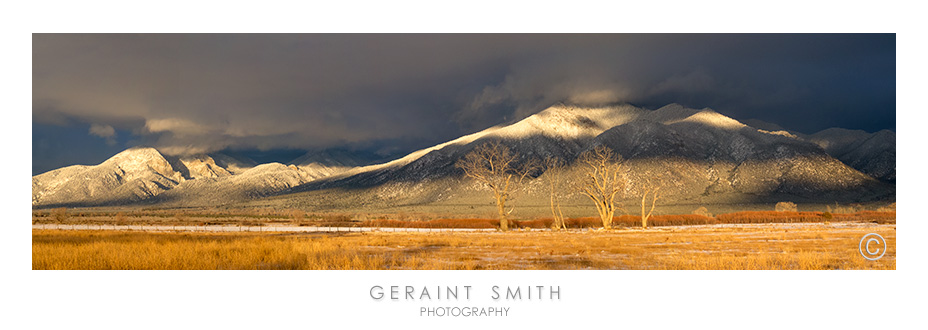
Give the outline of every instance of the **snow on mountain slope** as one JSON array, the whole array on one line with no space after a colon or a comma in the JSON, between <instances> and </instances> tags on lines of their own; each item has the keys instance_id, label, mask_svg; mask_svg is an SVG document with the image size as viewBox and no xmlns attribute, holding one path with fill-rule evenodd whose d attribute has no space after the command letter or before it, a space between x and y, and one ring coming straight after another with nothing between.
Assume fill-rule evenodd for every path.
<instances>
[{"instance_id":1,"label":"snow on mountain slope","mask_svg":"<svg viewBox=\"0 0 928 330\"><path fill-rule=\"evenodd\" d=\"M169 205L184 205L215 206L235 202L240 202L268 196L313 180L313 175L294 165L286 165L279 163L266 163L254 167L235 175L186 181L156 197L154 201Z\"/></svg>"},{"instance_id":2,"label":"snow on mountain slope","mask_svg":"<svg viewBox=\"0 0 928 330\"><path fill-rule=\"evenodd\" d=\"M287 165L278 163L257 164L220 154L168 157L151 148L131 148L96 166L76 165L33 176L33 205L39 207L59 205L105 205L143 202L183 205L211 206L252 200L274 195L330 188L357 187L374 189L373 195L353 196L365 204L379 198L385 203L426 203L437 199L452 199L463 191L473 190L473 183L464 179L454 164L475 147L488 141L500 141L521 157L520 161L552 157L572 162L583 152L601 144L611 147L626 159L627 194L634 195L642 182L654 177L666 179L666 195L681 199L729 193L763 196L786 194L831 202L840 195L852 200L869 196L892 196L895 190L844 164L849 164L883 179L895 177L895 134L888 131L861 138L857 134L834 130L817 135L807 140L786 132L773 132L752 127L709 109L691 109L675 103L652 111L628 105L586 107L558 104L510 125L500 125L411 153L393 161L372 165L348 152L308 153ZM829 155L826 150L841 150L844 163ZM828 141L825 145L808 141Z\"/></svg>"},{"instance_id":3,"label":"snow on mountain slope","mask_svg":"<svg viewBox=\"0 0 928 330\"><path fill-rule=\"evenodd\" d=\"M315 179L322 178L342 173L347 171L355 167L369 164L370 160L360 156L356 153L349 152L344 150L327 150L319 152L309 152L289 162L289 164L295 165L305 172L310 178Z\"/></svg>"},{"instance_id":4,"label":"snow on mountain slope","mask_svg":"<svg viewBox=\"0 0 928 330\"><path fill-rule=\"evenodd\" d=\"M558 104L513 124L506 126L497 126L431 147L419 150L399 159L385 163L359 167L343 174L351 175L405 166L432 152L448 147L463 146L482 139L528 139L534 137L542 137L561 140L590 139L614 126L633 120L646 111L630 105L622 105L603 107L583 107Z\"/></svg>"},{"instance_id":5,"label":"snow on mountain slope","mask_svg":"<svg viewBox=\"0 0 928 330\"><path fill-rule=\"evenodd\" d=\"M693 123L697 123L727 130L732 130L739 129L746 126L738 121L720 114L714 111L708 110L703 110L681 120L673 120L662 122L666 125L689 122Z\"/></svg>"},{"instance_id":6,"label":"snow on mountain slope","mask_svg":"<svg viewBox=\"0 0 928 330\"><path fill-rule=\"evenodd\" d=\"M554 157L571 162L583 152L599 144L608 145L626 159L631 194L645 174L662 177L673 183L664 192L682 198L718 193L738 193L758 195L797 194L813 198L832 198L826 192L848 195L869 195L887 193L876 181L829 156L817 145L788 134L757 129L709 109L694 109L673 104L654 110L646 110L627 105L596 108L556 105L511 125L494 127L428 148L414 152L396 161L357 168L330 179L312 182L293 191L301 191L343 186L366 187L384 187L376 195L421 200L410 196L418 191L439 191L418 186L425 182L460 176L460 171L454 167L455 162L476 146L488 141L500 141L524 159ZM404 192L402 183L418 182L416 189ZM464 188L443 188L445 198Z\"/></svg>"},{"instance_id":7,"label":"snow on mountain slope","mask_svg":"<svg viewBox=\"0 0 928 330\"><path fill-rule=\"evenodd\" d=\"M749 126L753 127L757 129L769 131L773 132L778 131L786 131L788 130L779 125L757 119L743 119L739 121Z\"/></svg>"},{"instance_id":8,"label":"snow on mountain slope","mask_svg":"<svg viewBox=\"0 0 928 330\"><path fill-rule=\"evenodd\" d=\"M896 154L895 133L888 130L882 130L872 134L861 130L851 130L840 128L830 128L808 136L808 140L820 146L829 154L861 172L887 182L895 182Z\"/></svg>"},{"instance_id":9,"label":"snow on mountain slope","mask_svg":"<svg viewBox=\"0 0 928 330\"><path fill-rule=\"evenodd\" d=\"M191 182L214 182L218 179L246 173L256 166L248 160L242 160L222 154L178 156L164 156L154 148L142 147L133 147L117 154L98 165L75 165L47 172L33 177L33 206L68 205L95 205L126 204L152 200L156 197Z\"/></svg>"},{"instance_id":10,"label":"snow on mountain slope","mask_svg":"<svg viewBox=\"0 0 928 330\"><path fill-rule=\"evenodd\" d=\"M214 153L207 155L213 159L213 163L229 172L233 174L239 174L258 165L255 161L244 157L235 157L219 153Z\"/></svg>"},{"instance_id":11,"label":"snow on mountain slope","mask_svg":"<svg viewBox=\"0 0 928 330\"><path fill-rule=\"evenodd\" d=\"M44 173L33 177L33 205L74 204L108 204L134 202L152 197L172 188L185 180L182 174L178 171L154 148L130 148L95 166L71 166Z\"/></svg>"},{"instance_id":12,"label":"snow on mountain slope","mask_svg":"<svg viewBox=\"0 0 928 330\"><path fill-rule=\"evenodd\" d=\"M857 144L870 137L870 134L862 130L853 130L841 128L829 128L813 134L806 137L806 139L822 147L827 152L837 157L846 153L853 149Z\"/></svg>"},{"instance_id":13,"label":"snow on mountain slope","mask_svg":"<svg viewBox=\"0 0 928 330\"><path fill-rule=\"evenodd\" d=\"M173 163L174 167L180 171L186 179L191 179L214 178L228 176L233 174L232 172L218 165L213 158L207 155L194 155L192 156L183 156L176 158L168 157L169 161Z\"/></svg>"},{"instance_id":14,"label":"snow on mountain slope","mask_svg":"<svg viewBox=\"0 0 928 330\"><path fill-rule=\"evenodd\" d=\"M896 178L896 133L888 130L882 130L875 133L870 137L861 142L857 147L838 158L853 167L876 178L890 182L895 182Z\"/></svg>"}]
</instances>

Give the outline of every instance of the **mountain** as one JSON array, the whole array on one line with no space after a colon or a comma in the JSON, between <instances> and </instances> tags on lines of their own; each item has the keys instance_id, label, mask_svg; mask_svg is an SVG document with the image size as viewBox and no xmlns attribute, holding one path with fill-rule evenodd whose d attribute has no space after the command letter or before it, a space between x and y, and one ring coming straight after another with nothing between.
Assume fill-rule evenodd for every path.
<instances>
[{"instance_id":1,"label":"mountain","mask_svg":"<svg viewBox=\"0 0 928 330\"><path fill-rule=\"evenodd\" d=\"M163 155L154 148L136 147L123 151L100 164L91 166L77 165L54 170L33 177L33 206L80 206L133 204L142 202L155 203L189 198L203 202L226 202L266 195L310 181L312 177L294 166L287 166L277 163L257 165L251 160L220 154L204 154L173 157Z\"/></svg>"},{"instance_id":2,"label":"mountain","mask_svg":"<svg viewBox=\"0 0 928 330\"><path fill-rule=\"evenodd\" d=\"M268 163L255 166L239 173L232 175L188 180L152 198L149 202L175 206L180 205L217 206L265 197L311 181L315 179L314 174L303 170L295 165L286 165L279 163Z\"/></svg>"},{"instance_id":3,"label":"mountain","mask_svg":"<svg viewBox=\"0 0 928 330\"><path fill-rule=\"evenodd\" d=\"M851 130L840 128L830 128L808 136L808 140L822 147L827 153L848 165L864 173L886 182L895 183L895 174L896 162L895 157L896 149L895 144L896 138L895 133L889 130L882 130L871 134L861 130Z\"/></svg>"},{"instance_id":4,"label":"mountain","mask_svg":"<svg viewBox=\"0 0 928 330\"><path fill-rule=\"evenodd\" d=\"M358 167L332 179L342 178L348 176L348 180L339 181L371 185L382 183L392 180L418 180L447 175L451 172L457 172L453 167L454 162L480 143L496 140L507 141L507 145L525 158L530 157L542 158L551 157L566 159L575 158L594 137L602 133L607 129L629 121L641 115L645 110L628 105L610 106L611 107L584 108L564 106L553 107L508 126L497 126L428 148L416 151L404 157L387 163ZM324 185L331 180L319 183Z\"/></svg>"},{"instance_id":5,"label":"mountain","mask_svg":"<svg viewBox=\"0 0 928 330\"><path fill-rule=\"evenodd\" d=\"M455 162L478 145L492 141L500 141L523 159L555 157L571 163L583 152L599 145L609 146L623 156L628 180L626 195L633 196L639 193L648 177L661 177L666 185L662 190L667 197L678 201L700 199L719 194L739 195L742 201L765 196L825 201L882 198L894 194L894 189L844 164L826 153L823 148L784 131L773 132L754 128L709 109L693 109L673 104L652 111L628 105L597 107L584 107L559 104L511 125L494 127L428 148L417 151L392 162L355 168L342 174L311 182L287 192L307 192L342 187L371 188L372 203L379 199L383 204L419 203L460 198L475 189L473 182L461 179L462 172L454 166Z\"/></svg>"},{"instance_id":6,"label":"mountain","mask_svg":"<svg viewBox=\"0 0 928 330\"><path fill-rule=\"evenodd\" d=\"M653 111L625 104L593 107L558 104L512 124L497 126L411 153L396 160L374 164L362 153L332 150L308 153L286 164L260 164L219 154L166 157L153 148L132 148L96 166L72 166L33 176L33 207L153 203L167 207L184 206L257 205L322 209L328 207L379 207L436 203L485 203L486 195L479 184L466 178L454 164L477 146L492 141L501 142L520 156L520 162L551 157L564 160L573 174L583 170L574 162L582 153L599 145L609 146L624 158L623 168L627 183L621 198L634 199L648 182L660 182L664 202L695 203L756 203L785 200L801 202L869 201L894 198L895 188L891 181L881 182L860 171L882 178L894 178L895 134L889 131L866 135L836 131L804 138L782 130L774 131L756 128L709 109L692 109L674 103ZM524 201L542 203L543 180L530 179ZM892 165L892 174L880 172ZM546 179L546 174L539 171L536 178ZM832 152L841 152L841 161Z\"/></svg>"},{"instance_id":7,"label":"mountain","mask_svg":"<svg viewBox=\"0 0 928 330\"><path fill-rule=\"evenodd\" d=\"M817 144L828 154L849 166L886 183L895 183L895 132L888 130L882 130L871 134L862 130L853 130L841 128L829 128L810 135L789 131L778 125L754 119L749 119L742 122L755 128L776 134L795 137Z\"/></svg>"},{"instance_id":8,"label":"mountain","mask_svg":"<svg viewBox=\"0 0 928 330\"><path fill-rule=\"evenodd\" d=\"M321 178L339 174L358 166L367 165L373 162L377 158L372 155L368 155L358 152L353 152L345 150L332 149L334 150L312 151L307 153L289 162L288 164L297 166L302 170L307 172L307 175L313 179Z\"/></svg>"},{"instance_id":9,"label":"mountain","mask_svg":"<svg viewBox=\"0 0 928 330\"><path fill-rule=\"evenodd\" d=\"M739 121L747 125L755 128L772 132L779 131L786 131L788 130L777 124L764 121L757 119L745 119Z\"/></svg>"},{"instance_id":10,"label":"mountain","mask_svg":"<svg viewBox=\"0 0 928 330\"><path fill-rule=\"evenodd\" d=\"M186 179L181 171L153 148L130 148L95 166L76 165L50 171L33 177L32 184L32 200L34 205L77 204L99 205L132 203L150 198L171 189Z\"/></svg>"}]
</instances>

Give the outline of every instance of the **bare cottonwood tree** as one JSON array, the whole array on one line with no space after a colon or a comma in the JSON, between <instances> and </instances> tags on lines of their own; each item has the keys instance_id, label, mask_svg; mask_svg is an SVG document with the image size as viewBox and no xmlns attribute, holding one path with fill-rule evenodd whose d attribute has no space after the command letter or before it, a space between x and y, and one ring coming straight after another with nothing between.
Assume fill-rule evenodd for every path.
<instances>
[{"instance_id":1,"label":"bare cottonwood tree","mask_svg":"<svg viewBox=\"0 0 928 330\"><path fill-rule=\"evenodd\" d=\"M605 229L611 229L615 210L622 210L621 205L617 206L614 200L616 195L624 189L625 180L621 173L621 166L622 157L611 149L601 145L582 154L578 161L585 169L584 179L580 191L594 202L598 211Z\"/></svg>"},{"instance_id":2,"label":"bare cottonwood tree","mask_svg":"<svg viewBox=\"0 0 928 330\"><path fill-rule=\"evenodd\" d=\"M545 160L545 176L548 182L550 193L550 205L554 221L553 226L554 229L566 229L566 225L560 205L560 198L564 191L564 164L560 159L551 157Z\"/></svg>"},{"instance_id":3,"label":"bare cottonwood tree","mask_svg":"<svg viewBox=\"0 0 928 330\"><path fill-rule=\"evenodd\" d=\"M659 194L660 186L659 180L652 178L650 179L645 179L641 188L642 195L641 204L641 219L643 228L647 228L648 224L648 220L651 216L656 205L656 203L660 196ZM650 202L650 207L646 214L648 202L648 196L651 195Z\"/></svg>"},{"instance_id":4,"label":"bare cottonwood tree","mask_svg":"<svg viewBox=\"0 0 928 330\"><path fill-rule=\"evenodd\" d=\"M466 176L474 179L486 185L493 191L499 214L501 230L508 230L508 225L506 205L523 180L539 166L534 159L524 162L520 165L517 164L518 155L510 151L508 147L498 142L490 142L477 147L456 163L456 167L460 168L464 171Z\"/></svg>"}]
</instances>

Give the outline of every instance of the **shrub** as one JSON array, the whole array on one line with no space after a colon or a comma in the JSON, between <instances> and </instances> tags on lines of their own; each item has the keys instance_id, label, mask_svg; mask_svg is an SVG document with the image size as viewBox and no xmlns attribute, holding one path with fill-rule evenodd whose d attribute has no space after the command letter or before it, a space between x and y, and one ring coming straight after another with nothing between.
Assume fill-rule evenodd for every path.
<instances>
[{"instance_id":1,"label":"shrub","mask_svg":"<svg viewBox=\"0 0 928 330\"><path fill-rule=\"evenodd\" d=\"M896 210L896 204L895 202L885 206L881 207L876 210L879 212L895 212Z\"/></svg>"},{"instance_id":2,"label":"shrub","mask_svg":"<svg viewBox=\"0 0 928 330\"><path fill-rule=\"evenodd\" d=\"M513 220L511 221L514 228L552 228L554 225L554 218L538 218L540 219L526 220Z\"/></svg>"},{"instance_id":3,"label":"shrub","mask_svg":"<svg viewBox=\"0 0 928 330\"><path fill-rule=\"evenodd\" d=\"M717 219L701 215L689 214L682 214L680 215L653 215L649 220L649 226L671 226L694 225L704 225L717 223ZM614 218L614 224L618 226L633 227L641 227L640 216L626 215Z\"/></svg>"},{"instance_id":4,"label":"shrub","mask_svg":"<svg viewBox=\"0 0 928 330\"><path fill-rule=\"evenodd\" d=\"M821 222L825 219L831 221L864 221L880 223L895 223L895 212L863 211L846 214L842 214L827 212L788 212L766 211L745 211L723 214L713 217L696 214L666 215L653 215L649 221L649 226L673 226L723 224L787 223L806 223ZM497 219L440 219L424 221L408 221L388 219L377 219L362 222L360 226L369 227L404 228L499 228L499 223ZM566 227L571 228L602 228L602 220L597 217L565 218ZM529 220L510 220L512 228L550 228L553 223L553 219L549 217ZM641 227L640 216L629 215L613 217L613 226L618 227Z\"/></svg>"},{"instance_id":5,"label":"shrub","mask_svg":"<svg viewBox=\"0 0 928 330\"><path fill-rule=\"evenodd\" d=\"M836 214L849 214L858 212L860 209L859 205L841 206L839 204L835 203L835 208L833 209L829 206L827 207L827 211Z\"/></svg>"},{"instance_id":6,"label":"shrub","mask_svg":"<svg viewBox=\"0 0 928 330\"><path fill-rule=\"evenodd\" d=\"M126 225L127 223L127 217L125 212L118 212L115 216L115 221L117 225Z\"/></svg>"},{"instance_id":7,"label":"shrub","mask_svg":"<svg viewBox=\"0 0 928 330\"><path fill-rule=\"evenodd\" d=\"M497 228L499 225L499 220L493 219L440 219L424 221L409 221L386 219L377 219L375 220L368 220L361 223L361 226L366 227L402 228L473 228L477 229L486 228Z\"/></svg>"},{"instance_id":8,"label":"shrub","mask_svg":"<svg viewBox=\"0 0 928 330\"><path fill-rule=\"evenodd\" d=\"M568 228L597 228L602 226L602 220L596 216L596 218L590 217L582 217L580 218L573 218L565 219L565 223Z\"/></svg>"},{"instance_id":9,"label":"shrub","mask_svg":"<svg viewBox=\"0 0 928 330\"><path fill-rule=\"evenodd\" d=\"M747 223L782 223L805 222L821 222L822 212L796 212L774 211L746 211L723 214L716 216L720 223L746 224Z\"/></svg>"},{"instance_id":10,"label":"shrub","mask_svg":"<svg viewBox=\"0 0 928 330\"><path fill-rule=\"evenodd\" d=\"M698 215L710 218L714 217L713 216L713 214L709 212L707 208L705 206L701 206L693 211L692 214L694 215Z\"/></svg>"},{"instance_id":11,"label":"shrub","mask_svg":"<svg viewBox=\"0 0 928 330\"><path fill-rule=\"evenodd\" d=\"M295 209L293 209L289 211L289 215L293 221L294 223L299 224L303 221L305 216L305 212L301 210Z\"/></svg>"},{"instance_id":12,"label":"shrub","mask_svg":"<svg viewBox=\"0 0 928 330\"><path fill-rule=\"evenodd\" d=\"M51 215L54 220L59 223L64 222L68 220L68 216L67 209L63 207L59 208L56 208L51 211Z\"/></svg>"},{"instance_id":13,"label":"shrub","mask_svg":"<svg viewBox=\"0 0 928 330\"><path fill-rule=\"evenodd\" d=\"M780 202L775 205L775 211L780 212L796 212L798 211L798 207L795 203L786 201L787 202Z\"/></svg>"},{"instance_id":14,"label":"shrub","mask_svg":"<svg viewBox=\"0 0 928 330\"><path fill-rule=\"evenodd\" d=\"M723 214L717 216L719 223L743 224L748 223L771 223L820 222L823 218L836 221L867 221L879 223L895 223L896 217L895 212L861 211L853 213L809 212L785 212L763 211L746 211ZM833 218L826 218L826 213L831 215Z\"/></svg>"},{"instance_id":15,"label":"shrub","mask_svg":"<svg viewBox=\"0 0 928 330\"><path fill-rule=\"evenodd\" d=\"M884 224L889 223L895 223L896 219L896 212L894 211L889 212L871 211L860 211L855 213L847 214L835 214L836 219L839 219L847 221L866 221Z\"/></svg>"}]
</instances>

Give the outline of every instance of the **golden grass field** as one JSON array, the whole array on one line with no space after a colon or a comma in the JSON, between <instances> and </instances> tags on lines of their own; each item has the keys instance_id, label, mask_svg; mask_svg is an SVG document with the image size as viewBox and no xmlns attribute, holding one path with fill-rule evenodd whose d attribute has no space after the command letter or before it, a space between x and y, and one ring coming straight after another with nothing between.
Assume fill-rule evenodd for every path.
<instances>
[{"instance_id":1,"label":"golden grass field","mask_svg":"<svg viewBox=\"0 0 928 330\"><path fill-rule=\"evenodd\" d=\"M662 227L646 229L550 231L397 233L376 232L368 233L161 233L134 232L33 230L33 269L468 269L801 269L812 270L835 269L895 269L895 224L809 224ZM865 260L858 252L858 242L866 233L876 233L885 237L888 247L885 257L876 261Z\"/></svg>"}]
</instances>

